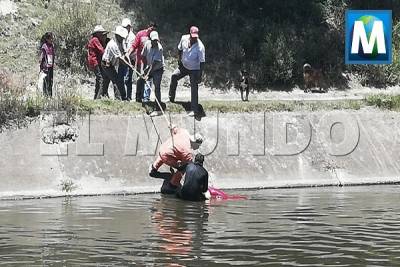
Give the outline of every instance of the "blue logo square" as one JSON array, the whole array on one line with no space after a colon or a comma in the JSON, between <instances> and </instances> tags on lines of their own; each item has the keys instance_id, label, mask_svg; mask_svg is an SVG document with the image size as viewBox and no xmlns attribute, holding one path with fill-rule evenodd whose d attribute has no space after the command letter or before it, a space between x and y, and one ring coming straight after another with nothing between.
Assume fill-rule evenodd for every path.
<instances>
[{"instance_id":1,"label":"blue logo square","mask_svg":"<svg viewBox=\"0 0 400 267\"><path fill-rule=\"evenodd\" d=\"M346 10L346 17L345 42L345 64L392 64L392 10Z\"/></svg>"}]
</instances>

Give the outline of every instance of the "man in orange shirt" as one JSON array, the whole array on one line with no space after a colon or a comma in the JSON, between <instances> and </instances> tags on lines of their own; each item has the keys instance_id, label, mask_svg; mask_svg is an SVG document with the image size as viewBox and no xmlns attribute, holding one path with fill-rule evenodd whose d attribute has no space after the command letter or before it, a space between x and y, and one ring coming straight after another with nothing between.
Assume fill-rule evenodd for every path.
<instances>
[{"instance_id":1,"label":"man in orange shirt","mask_svg":"<svg viewBox=\"0 0 400 267\"><path fill-rule=\"evenodd\" d=\"M193 150L197 150L203 142L203 138L200 134L190 135L186 129L176 127L172 127L171 132L171 137L163 143L160 147L159 154L156 160L150 167L149 172L149 176L155 177L159 174L158 169L164 164L176 169L178 170L171 177L170 184L175 188L179 186L184 172L180 169L187 163L193 161Z\"/></svg>"}]
</instances>

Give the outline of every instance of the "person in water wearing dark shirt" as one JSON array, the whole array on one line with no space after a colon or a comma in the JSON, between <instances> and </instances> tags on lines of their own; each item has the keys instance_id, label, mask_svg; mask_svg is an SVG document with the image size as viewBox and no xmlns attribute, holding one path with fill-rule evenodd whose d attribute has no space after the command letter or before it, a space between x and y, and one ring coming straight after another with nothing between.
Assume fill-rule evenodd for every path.
<instances>
[{"instance_id":1,"label":"person in water wearing dark shirt","mask_svg":"<svg viewBox=\"0 0 400 267\"><path fill-rule=\"evenodd\" d=\"M204 159L204 155L199 153L195 157L194 162L190 162L178 168L180 171L185 173L185 180L183 186L175 186L170 183L170 180L173 175L173 170L171 167L171 173L159 173L159 175L152 177L157 178L165 179L161 188L161 193L164 194L175 195L179 198L184 200L197 201L205 200L207 198L203 195L208 191L208 172L203 166Z\"/></svg>"},{"instance_id":2,"label":"person in water wearing dark shirt","mask_svg":"<svg viewBox=\"0 0 400 267\"><path fill-rule=\"evenodd\" d=\"M185 200L196 201L200 201L206 199L204 195L208 189L208 172L203 166L204 159L204 155L199 153L195 157L195 161L187 164L185 170L185 180L183 186L177 190L177 197Z\"/></svg>"}]
</instances>

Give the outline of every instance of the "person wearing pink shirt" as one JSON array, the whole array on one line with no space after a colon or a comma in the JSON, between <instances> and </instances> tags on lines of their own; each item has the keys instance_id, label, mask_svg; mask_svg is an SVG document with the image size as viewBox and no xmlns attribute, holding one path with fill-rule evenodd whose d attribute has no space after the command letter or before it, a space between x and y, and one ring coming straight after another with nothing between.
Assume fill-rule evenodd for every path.
<instances>
[{"instance_id":1,"label":"person wearing pink shirt","mask_svg":"<svg viewBox=\"0 0 400 267\"><path fill-rule=\"evenodd\" d=\"M180 185L180 181L183 175L181 168L183 166L187 163L192 161L194 156L194 150L197 150L203 142L203 138L200 134L190 135L186 129L176 127L172 127L171 132L171 137L167 140L160 146L159 153L156 160L150 167L149 172L149 176L156 177L158 173L158 169L164 164L173 168L178 169L172 176L170 183L173 187L177 187Z\"/></svg>"}]
</instances>

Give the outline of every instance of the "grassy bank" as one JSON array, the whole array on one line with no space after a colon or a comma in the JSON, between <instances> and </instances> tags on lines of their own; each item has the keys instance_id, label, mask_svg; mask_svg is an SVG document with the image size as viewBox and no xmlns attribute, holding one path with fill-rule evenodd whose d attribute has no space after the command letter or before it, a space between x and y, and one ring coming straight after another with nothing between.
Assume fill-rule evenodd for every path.
<instances>
[{"instance_id":1,"label":"grassy bank","mask_svg":"<svg viewBox=\"0 0 400 267\"><path fill-rule=\"evenodd\" d=\"M18 96L2 93L0 100L0 128L3 128L14 125L19 125L30 117L36 117L43 111L66 111L68 115L73 116L80 113L85 114L89 112L93 114L134 115L143 114L152 110L151 106L143 107L142 104L131 102L130 103L106 99L104 100L88 100L72 95L64 95L56 98L50 99L38 97L25 99ZM262 112L295 112L306 111L304 112L339 110L358 110L365 107L373 107L384 110L400 111L400 95L372 95L360 100L313 101L284 100L256 101L247 102L235 101L202 101L201 103L205 113L216 112L229 113L227 112L239 113ZM188 107L190 103L166 103L166 111L173 113L184 113Z\"/></svg>"}]
</instances>

